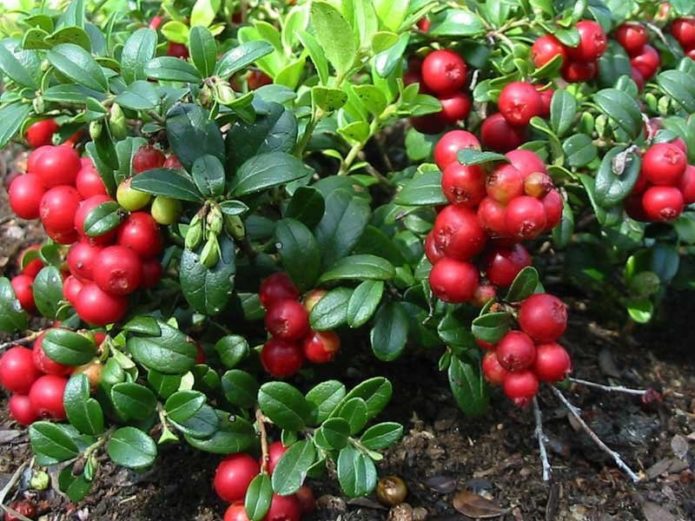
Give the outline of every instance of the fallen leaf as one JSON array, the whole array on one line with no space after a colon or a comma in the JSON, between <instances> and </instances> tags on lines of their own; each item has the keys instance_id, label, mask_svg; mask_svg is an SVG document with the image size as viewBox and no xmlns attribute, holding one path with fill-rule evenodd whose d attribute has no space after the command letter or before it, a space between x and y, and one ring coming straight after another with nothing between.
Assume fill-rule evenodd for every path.
<instances>
[{"instance_id":1,"label":"fallen leaf","mask_svg":"<svg viewBox=\"0 0 695 521\"><path fill-rule=\"evenodd\" d=\"M674 454L677 458L682 460L686 459L687 454L689 449L688 442L683 436L676 434L671 441L671 448Z\"/></svg>"},{"instance_id":2,"label":"fallen leaf","mask_svg":"<svg viewBox=\"0 0 695 521\"><path fill-rule=\"evenodd\" d=\"M436 492L443 494L447 494L453 492L456 487L456 480L453 476L437 475L439 476L434 476L426 480L425 483L428 487Z\"/></svg>"},{"instance_id":3,"label":"fallen leaf","mask_svg":"<svg viewBox=\"0 0 695 521\"><path fill-rule=\"evenodd\" d=\"M671 458L666 458L657 462L647 469L646 472L647 475L650 480L655 478L667 472L671 464Z\"/></svg>"},{"instance_id":4,"label":"fallen leaf","mask_svg":"<svg viewBox=\"0 0 695 521\"><path fill-rule=\"evenodd\" d=\"M621 373L616 364L613 358L612 354L610 350L603 348L599 353L598 357L598 361L599 367L603 374L616 378L620 377Z\"/></svg>"},{"instance_id":5,"label":"fallen leaf","mask_svg":"<svg viewBox=\"0 0 695 521\"><path fill-rule=\"evenodd\" d=\"M15 430L0 430L0 444L7 443L15 439L21 435L23 431Z\"/></svg>"},{"instance_id":6,"label":"fallen leaf","mask_svg":"<svg viewBox=\"0 0 695 521\"><path fill-rule=\"evenodd\" d=\"M348 505L361 507L366 508L382 510L387 510L387 508L375 501L371 499L364 497L359 497L351 499L347 502Z\"/></svg>"},{"instance_id":7,"label":"fallen leaf","mask_svg":"<svg viewBox=\"0 0 695 521\"><path fill-rule=\"evenodd\" d=\"M496 502L492 501L470 491L465 490L457 492L454 498L453 503L454 508L460 513L471 518L482 519L487 519L499 517L505 514L508 511L498 506Z\"/></svg>"},{"instance_id":8,"label":"fallen leaf","mask_svg":"<svg viewBox=\"0 0 695 521\"><path fill-rule=\"evenodd\" d=\"M642 510L645 517L647 521L676 521L676 517L674 516L667 510L655 503L647 502L642 505Z\"/></svg>"}]
</instances>

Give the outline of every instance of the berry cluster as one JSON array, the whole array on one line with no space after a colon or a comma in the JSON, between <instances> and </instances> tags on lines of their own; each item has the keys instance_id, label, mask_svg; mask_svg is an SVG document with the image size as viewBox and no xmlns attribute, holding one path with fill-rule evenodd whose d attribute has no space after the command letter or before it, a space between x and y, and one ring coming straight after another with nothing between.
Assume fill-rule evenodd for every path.
<instances>
[{"instance_id":1,"label":"berry cluster","mask_svg":"<svg viewBox=\"0 0 695 521\"><path fill-rule=\"evenodd\" d=\"M630 61L632 69L632 78L641 90L646 82L652 78L656 73L661 63L660 56L656 49L648 44L649 38L646 28L642 24L634 22L626 22L618 27L615 32L615 40L623 47L630 57Z\"/></svg>"},{"instance_id":2,"label":"berry cluster","mask_svg":"<svg viewBox=\"0 0 695 521\"><path fill-rule=\"evenodd\" d=\"M423 116L411 118L411 123L418 131L429 134L439 133L449 125L468 118L471 108L471 96L463 90L467 82L468 66L462 57L452 50L436 50L427 55L424 60L414 59L410 61L408 71L404 77L404 84L419 83L422 92L433 95L439 99L442 108L440 112Z\"/></svg>"},{"instance_id":3,"label":"berry cluster","mask_svg":"<svg viewBox=\"0 0 695 521\"><path fill-rule=\"evenodd\" d=\"M482 367L484 376L488 382L494 385L501 385L506 396L519 406L527 405L538 392L539 382L553 383L563 380L571 370L571 360L566 350L556 342L566 329L567 323L567 310L565 304L557 297L544 293L532 295L523 301L518 310L517 318L520 330L511 330L495 345L479 342L480 346L489 351L483 356Z\"/></svg>"},{"instance_id":4,"label":"berry cluster","mask_svg":"<svg viewBox=\"0 0 695 521\"><path fill-rule=\"evenodd\" d=\"M26 219L40 219L46 233L57 244L70 245L66 260L70 275L64 279L63 292L66 300L71 303L82 320L96 326L116 322L124 317L128 306L127 296L139 288L148 288L157 284L163 270L157 258L163 247L154 206L151 213L135 211L126 217L119 227L98 236L90 236L85 229L85 222L90 212L104 203L112 201L102 180L89 157L80 158L73 148L64 145L54 146L48 145L36 149L28 156L27 173L13 178L8 190L10 206L19 217ZM23 309L32 313L35 309L31 282L41 266L32 262L11 282ZM143 147L134 155L133 168L136 173L161 165L164 160L162 153L162 163L152 164L150 147ZM124 209L134 210L132 206Z\"/></svg>"},{"instance_id":5,"label":"berry cluster","mask_svg":"<svg viewBox=\"0 0 695 521\"><path fill-rule=\"evenodd\" d=\"M682 47L688 57L695 60L695 17L685 17L674 20L671 26L670 31L672 35Z\"/></svg>"},{"instance_id":6,"label":"berry cluster","mask_svg":"<svg viewBox=\"0 0 695 521\"><path fill-rule=\"evenodd\" d=\"M532 239L555 227L561 220L563 199L547 172L544 162L534 152L518 149L505 154L508 162L496 165L488 173L483 167L462 165L457 158L458 151L467 148L479 149L480 145L474 135L461 129L445 133L435 147L434 155L436 163L442 171L442 189L450 204L440 211L425 242L426 254L433 266L430 276L430 285L435 295L443 301L457 303L471 301L481 305L495 295L494 287L480 283L479 269L472 261L488 247L479 264L487 279L493 286L509 286L521 269L531 264L531 257L519 242Z\"/></svg>"},{"instance_id":7,"label":"berry cluster","mask_svg":"<svg viewBox=\"0 0 695 521\"><path fill-rule=\"evenodd\" d=\"M244 500L251 481L260 473L263 466L263 461L258 461L250 455L245 453L237 453L225 457L219 464L216 470L213 482L213 487L215 491L222 500L231 504L225 512L224 521L249 521L244 505ZM302 486L295 494L287 496L273 494L268 512L262 520L267 521L300 521L303 514L307 514L314 510L315 505L313 493L308 486ZM273 442L268 447L268 458L264 470L271 475L287 448L280 442Z\"/></svg>"},{"instance_id":8,"label":"berry cluster","mask_svg":"<svg viewBox=\"0 0 695 521\"><path fill-rule=\"evenodd\" d=\"M685 205L695 202L695 166L687 164L687 146L680 138L668 143L658 143L649 147L642 157L642 168L637 182L624 205L628 215L639 221L663 222L675 220L682 212Z\"/></svg>"},{"instance_id":9,"label":"berry cluster","mask_svg":"<svg viewBox=\"0 0 695 521\"><path fill-rule=\"evenodd\" d=\"M303 304L299 302L300 292L285 273L275 273L262 281L259 292L260 303L266 308L265 327L271 337L263 346L260 357L263 366L270 375L277 378L291 377L300 370L305 360L315 364L329 363L336 355L340 347L340 339L334 331L315 331L310 328L309 314L314 305L323 297L326 291L314 290L305 296Z\"/></svg>"},{"instance_id":10,"label":"berry cluster","mask_svg":"<svg viewBox=\"0 0 695 521\"><path fill-rule=\"evenodd\" d=\"M608 41L605 33L599 23L589 20L582 20L577 23L576 28L579 34L579 44L574 47L563 45L555 36L547 35L539 37L534 43L531 50L532 58L534 64L538 69L547 64L557 56L561 57L562 64L561 71L563 78L569 82L581 82L591 80L596 76L598 69L597 62L607 48Z\"/></svg>"},{"instance_id":11,"label":"berry cluster","mask_svg":"<svg viewBox=\"0 0 695 521\"><path fill-rule=\"evenodd\" d=\"M42 345L47 331L43 331L36 339L31 349L19 346L11 347L0 359L0 385L13 394L8 401L9 414L20 425L28 425L39 419L65 420L66 416L63 401L63 397L68 377L76 368L58 363L47 356ZM103 332L93 332L94 341L100 344L106 336ZM89 365L76 369L87 373Z\"/></svg>"}]
</instances>

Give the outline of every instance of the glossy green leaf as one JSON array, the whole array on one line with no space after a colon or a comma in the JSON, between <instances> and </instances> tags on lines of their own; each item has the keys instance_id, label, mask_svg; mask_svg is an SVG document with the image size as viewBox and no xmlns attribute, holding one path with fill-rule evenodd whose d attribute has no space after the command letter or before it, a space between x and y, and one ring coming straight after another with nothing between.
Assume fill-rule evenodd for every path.
<instances>
[{"instance_id":1,"label":"glossy green leaf","mask_svg":"<svg viewBox=\"0 0 695 521\"><path fill-rule=\"evenodd\" d=\"M316 451L312 442L306 440L302 440L291 445L277 464L272 474L272 487L274 492L281 495L289 495L295 493L302 485L310 468L314 464L316 457Z\"/></svg>"},{"instance_id":2,"label":"glossy green leaf","mask_svg":"<svg viewBox=\"0 0 695 521\"><path fill-rule=\"evenodd\" d=\"M471 331L477 339L493 344L496 344L506 333L509 330L511 317L507 312L493 312L480 316L473 320Z\"/></svg>"},{"instance_id":3,"label":"glossy green leaf","mask_svg":"<svg viewBox=\"0 0 695 521\"><path fill-rule=\"evenodd\" d=\"M82 374L73 374L66 385L63 400L66 414L70 424L76 428L82 433L90 435L98 435L104 431L104 415L101 407L98 401L90 397L90 389L89 382L86 375Z\"/></svg>"},{"instance_id":4,"label":"glossy green leaf","mask_svg":"<svg viewBox=\"0 0 695 521\"><path fill-rule=\"evenodd\" d=\"M20 303L16 298L14 291L8 278L2 277L0 280L0 331L8 333L25 330L28 324L28 317L26 313L22 308Z\"/></svg>"},{"instance_id":5,"label":"glossy green leaf","mask_svg":"<svg viewBox=\"0 0 695 521\"><path fill-rule=\"evenodd\" d=\"M309 172L303 162L291 155L284 152L272 152L252 157L243 163L239 168L230 188L232 194L237 197L252 194L308 176Z\"/></svg>"},{"instance_id":6,"label":"glossy green leaf","mask_svg":"<svg viewBox=\"0 0 695 521\"><path fill-rule=\"evenodd\" d=\"M198 391L188 390L183 390L174 393L167 398L165 405L165 410L169 418L173 421L179 423L184 422L196 414L206 402L206 396L202 393Z\"/></svg>"},{"instance_id":7,"label":"glossy green leaf","mask_svg":"<svg viewBox=\"0 0 695 521\"><path fill-rule=\"evenodd\" d=\"M116 430L107 443L106 448L107 453L112 461L118 465L129 468L138 469L148 467L153 464L157 454L157 448L155 442L144 432L134 427L123 427Z\"/></svg>"},{"instance_id":8,"label":"glossy green leaf","mask_svg":"<svg viewBox=\"0 0 695 521\"><path fill-rule=\"evenodd\" d=\"M302 223L293 219L286 219L279 220L275 228L275 235L283 266L291 278L303 290L313 288L320 273L321 261L321 255L318 243L311 231Z\"/></svg>"},{"instance_id":9,"label":"glossy green leaf","mask_svg":"<svg viewBox=\"0 0 695 521\"><path fill-rule=\"evenodd\" d=\"M389 422L385 422L374 425L368 428L363 434L360 439L360 443L369 450L380 450L388 448L397 442L403 436L403 426L397 423Z\"/></svg>"},{"instance_id":10,"label":"glossy green leaf","mask_svg":"<svg viewBox=\"0 0 695 521\"><path fill-rule=\"evenodd\" d=\"M64 365L75 366L84 364L92 360L97 355L97 347L92 339L84 335L64 329L54 328L46 332L42 342L42 347L47 356L53 360Z\"/></svg>"},{"instance_id":11,"label":"glossy green leaf","mask_svg":"<svg viewBox=\"0 0 695 521\"><path fill-rule=\"evenodd\" d=\"M265 517L270 507L273 491L270 475L266 474L259 474L250 482L245 498L245 508L248 519L252 521L262 521Z\"/></svg>"},{"instance_id":12,"label":"glossy green leaf","mask_svg":"<svg viewBox=\"0 0 695 521\"><path fill-rule=\"evenodd\" d=\"M339 76L344 76L354 65L357 55L357 46L352 29L341 13L333 6L324 2L312 2L311 7L311 22L314 28L316 37L326 57Z\"/></svg>"},{"instance_id":13,"label":"glossy green leaf","mask_svg":"<svg viewBox=\"0 0 695 521\"><path fill-rule=\"evenodd\" d=\"M372 492L376 486L377 482L377 472L374 462L366 455L354 448L349 446L341 450L338 457L337 468L338 479L344 493L351 497L365 496Z\"/></svg>"},{"instance_id":14,"label":"glossy green leaf","mask_svg":"<svg viewBox=\"0 0 695 521\"><path fill-rule=\"evenodd\" d=\"M310 314L310 320L312 328L318 331L332 330L346 323L347 321L347 310L349 301L352 295L352 290L347 288L335 288L327 293L314 307Z\"/></svg>"},{"instance_id":15,"label":"glossy green leaf","mask_svg":"<svg viewBox=\"0 0 695 521\"><path fill-rule=\"evenodd\" d=\"M63 283L61 274L59 269L53 266L45 266L37 275L33 282L33 292L35 305L39 312L45 317L54 319L58 318L58 314L60 307L60 303L63 299Z\"/></svg>"},{"instance_id":16,"label":"glossy green leaf","mask_svg":"<svg viewBox=\"0 0 695 521\"><path fill-rule=\"evenodd\" d=\"M451 389L457 404L464 413L469 416L479 416L483 414L487 411L489 400L487 386L483 380L481 372L477 363L462 360L456 357L453 357L450 364L448 374Z\"/></svg>"},{"instance_id":17,"label":"glossy green leaf","mask_svg":"<svg viewBox=\"0 0 695 521\"><path fill-rule=\"evenodd\" d=\"M356 328L365 324L375 313L381 301L384 291L385 283L380 280L364 280L354 291L350 297L347 308L347 323L352 328Z\"/></svg>"},{"instance_id":18,"label":"glossy green leaf","mask_svg":"<svg viewBox=\"0 0 695 521\"><path fill-rule=\"evenodd\" d=\"M377 358L384 361L392 361L399 357L406 345L408 332L408 317L403 307L397 302L391 302L384 305L378 312L375 318L374 326L370 333L370 339L372 350Z\"/></svg>"},{"instance_id":19,"label":"glossy green leaf","mask_svg":"<svg viewBox=\"0 0 695 521\"><path fill-rule=\"evenodd\" d=\"M213 36L209 30L205 27L199 26L195 26L190 29L188 46L189 45L191 59L198 70L203 77L208 77L212 75L215 67L217 56L217 46Z\"/></svg>"},{"instance_id":20,"label":"glossy green leaf","mask_svg":"<svg viewBox=\"0 0 695 521\"><path fill-rule=\"evenodd\" d=\"M192 340L187 337L184 333L164 322L158 321L161 333L155 336L129 336L127 343L127 348L136 361L149 369L153 369L164 374L184 374L192 368L197 354L197 350Z\"/></svg>"},{"instance_id":21,"label":"glossy green leaf","mask_svg":"<svg viewBox=\"0 0 695 521\"><path fill-rule=\"evenodd\" d=\"M146 171L134 177L131 186L135 189L155 195L159 195L185 201L198 202L204 199L193 181L190 177L175 170L160 168Z\"/></svg>"},{"instance_id":22,"label":"glossy green leaf","mask_svg":"<svg viewBox=\"0 0 695 521\"><path fill-rule=\"evenodd\" d=\"M414 178L406 182L402 189L396 196L394 200L396 204L407 206L428 206L444 204L448 202L441 189L441 172L426 172L415 176Z\"/></svg>"},{"instance_id":23,"label":"glossy green leaf","mask_svg":"<svg viewBox=\"0 0 695 521\"><path fill-rule=\"evenodd\" d=\"M215 68L215 75L219 76L226 79L261 58L273 52L273 48L267 41L257 40L243 43L227 52L220 60Z\"/></svg>"},{"instance_id":24,"label":"glossy green leaf","mask_svg":"<svg viewBox=\"0 0 695 521\"><path fill-rule=\"evenodd\" d=\"M145 64L144 71L147 77L166 81L181 82L198 84L202 79L200 73L194 66L187 62L178 58L167 56L154 58Z\"/></svg>"},{"instance_id":25,"label":"glossy green leaf","mask_svg":"<svg viewBox=\"0 0 695 521\"><path fill-rule=\"evenodd\" d=\"M141 28L136 31L126 40L121 53L121 72L124 80L129 84L137 80L146 80L147 78L144 67L155 55L157 42L157 36L156 31L148 28Z\"/></svg>"},{"instance_id":26,"label":"glossy green leaf","mask_svg":"<svg viewBox=\"0 0 695 521\"><path fill-rule=\"evenodd\" d=\"M115 408L122 417L127 420L144 420L154 413L157 402L156 396L146 387L139 384L126 382L114 385L111 389L110 395Z\"/></svg>"},{"instance_id":27,"label":"glossy green leaf","mask_svg":"<svg viewBox=\"0 0 695 521\"><path fill-rule=\"evenodd\" d=\"M531 296L536 290L539 284L539 275L535 268L528 266L520 271L515 278L510 287L505 298L508 302L519 302Z\"/></svg>"},{"instance_id":28,"label":"glossy green leaf","mask_svg":"<svg viewBox=\"0 0 695 521\"><path fill-rule=\"evenodd\" d=\"M103 71L91 54L75 44L65 43L56 46L48 52L47 57L50 63L61 73L68 78L76 83L88 88L103 92L108 90L109 83Z\"/></svg>"},{"instance_id":29,"label":"glossy green leaf","mask_svg":"<svg viewBox=\"0 0 695 521\"><path fill-rule=\"evenodd\" d=\"M235 369L225 372L221 379L222 390L228 402L233 405L243 408L251 408L255 403L259 388L259 385L255 377L245 371Z\"/></svg>"},{"instance_id":30,"label":"glossy green leaf","mask_svg":"<svg viewBox=\"0 0 695 521\"><path fill-rule=\"evenodd\" d=\"M295 387L283 382L270 382L261 386L258 395L258 404L262 412L275 424L280 428L297 431L304 428L306 419L310 416L310 408L309 404L301 393Z\"/></svg>"}]
</instances>

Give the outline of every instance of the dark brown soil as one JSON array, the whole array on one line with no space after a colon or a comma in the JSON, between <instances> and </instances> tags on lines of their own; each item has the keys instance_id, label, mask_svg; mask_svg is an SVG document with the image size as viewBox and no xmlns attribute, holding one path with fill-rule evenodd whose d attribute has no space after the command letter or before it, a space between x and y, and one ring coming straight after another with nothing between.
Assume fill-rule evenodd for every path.
<instances>
[{"instance_id":1,"label":"dark brown soil","mask_svg":"<svg viewBox=\"0 0 695 521\"><path fill-rule=\"evenodd\" d=\"M629 520L666 521L695 519L694 453L695 431L695 360L692 354L695 331L689 328L695 305L691 294L673 295L658 324L626 333L600 327L583 299L573 300L570 329L564 342L572 352L576 377L594 381L663 391L663 400L645 407L637 397L574 386L564 394L583 411L584 418L606 443L618 452L644 479L633 485L583 432L576 430L556 398L545 390L540 398L554 479L549 483L543 483L532 411L515 409L501 396L494 394L492 412L483 418L465 418L452 401L445 376L436 370L436 353L418 353L392 364L377 364L367 352L352 357L339 368L347 384L377 373L388 376L393 382L395 399L381 418L405 423L406 437L380 463L381 475L396 474L404 478L410 490L407 504L389 512L370 499L349 502L340 497L334 480L311 483L320 498L315 520L395 520L430 519L449 520L466 519L452 507L455 491L470 490L478 502L487 500L488 515L510 520ZM219 521L225 508L211 490L210 483L218 457L195 452L186 446L163 447L156 467L141 475L104 464L91 496L75 506L51 490L39 493L28 491L26 480L20 480L7 499L25 495L36 499L46 519ZM8 420L5 410L6 395L0 396L0 490L21 463L31 459L26 434ZM9 219L5 194L0 195L0 270L12 271L10 258L39 234L35 226Z\"/></svg>"}]
</instances>

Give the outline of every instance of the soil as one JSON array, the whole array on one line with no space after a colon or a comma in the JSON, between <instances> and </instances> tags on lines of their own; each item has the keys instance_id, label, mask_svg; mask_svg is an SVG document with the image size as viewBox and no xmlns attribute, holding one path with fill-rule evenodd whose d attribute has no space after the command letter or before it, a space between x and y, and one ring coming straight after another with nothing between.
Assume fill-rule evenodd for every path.
<instances>
[{"instance_id":1,"label":"soil","mask_svg":"<svg viewBox=\"0 0 695 521\"><path fill-rule=\"evenodd\" d=\"M695 359L692 354L695 332L687 326L695 311L693 294L671 295L657 324L628 331L619 324L608 327L603 316L593 316L588 298L564 288L571 305L571 324L563 343L571 350L577 378L636 388L654 388L664 397L644 405L639 397L576 386L562 392L581 410L590 427L644 479L634 485L570 418L555 396L546 390L540 397L553 480L543 483L532 409L517 409L495 391L490 413L482 418L466 418L456 409L444 375L436 370L436 353L414 353L393 364L379 364L365 351L341 358L337 368L347 385L377 373L392 379L395 399L380 418L404 423L406 435L379 463L380 474L402 476L409 488L408 503L388 511L371 498L351 501L341 497L333 479L311 483L319 502L313 520L407 521L427 518L442 521L468 519L464 515L511 520L671 521L695 519ZM155 468L141 474L115 468L105 460L91 495L75 506L52 489L42 492L31 491L25 475L7 498L26 496L36 500L45 520L138 520L219 521L225 508L210 489L212 474L219 457L196 452L184 445L163 447ZM7 418L5 394L0 396L0 490L30 454L26 433ZM41 235L36 226L10 218L4 190L0 190L0 270L13 271L11 260L20 249ZM459 512L453 507L455 495Z\"/></svg>"}]
</instances>

